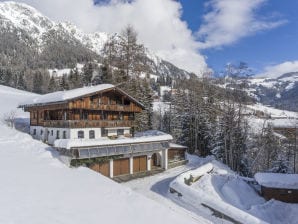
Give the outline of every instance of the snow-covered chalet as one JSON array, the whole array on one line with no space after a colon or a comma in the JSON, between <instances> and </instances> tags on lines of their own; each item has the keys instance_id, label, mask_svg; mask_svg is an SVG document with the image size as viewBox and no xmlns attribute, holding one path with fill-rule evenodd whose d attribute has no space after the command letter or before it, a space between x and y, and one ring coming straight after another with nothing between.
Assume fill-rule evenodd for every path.
<instances>
[{"instance_id":1,"label":"snow-covered chalet","mask_svg":"<svg viewBox=\"0 0 298 224\"><path fill-rule=\"evenodd\" d=\"M187 162L185 157L186 147L171 143L173 139L172 136L159 131L149 131L141 133L135 133L135 114L142 112L144 106L134 98L115 86L110 84L96 85L98 86L85 87L72 90L55 92L39 96L30 101L20 105L25 111L30 112L30 134L35 138L54 146L69 162L73 166L84 165L108 177L126 176L130 177L139 173L150 174L155 170L164 170Z\"/></svg>"}]
</instances>

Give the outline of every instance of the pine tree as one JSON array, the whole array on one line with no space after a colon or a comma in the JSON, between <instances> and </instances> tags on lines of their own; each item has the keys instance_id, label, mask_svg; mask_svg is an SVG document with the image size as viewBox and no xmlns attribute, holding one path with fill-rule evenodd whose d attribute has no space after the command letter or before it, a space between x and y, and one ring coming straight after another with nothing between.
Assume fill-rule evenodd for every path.
<instances>
[{"instance_id":1,"label":"pine tree","mask_svg":"<svg viewBox=\"0 0 298 224\"><path fill-rule=\"evenodd\" d=\"M71 89L78 88L83 86L82 84L81 77L77 68L76 67L73 71L72 69L68 77L69 88Z\"/></svg>"},{"instance_id":2,"label":"pine tree","mask_svg":"<svg viewBox=\"0 0 298 224\"><path fill-rule=\"evenodd\" d=\"M90 85L92 83L92 79L94 70L93 64L90 62L89 62L84 65L83 70L82 76L83 84L86 86Z\"/></svg>"},{"instance_id":3,"label":"pine tree","mask_svg":"<svg viewBox=\"0 0 298 224\"><path fill-rule=\"evenodd\" d=\"M17 84L18 82L17 88L22 90L26 90L26 87L24 77L24 73L20 73L18 77L18 81Z\"/></svg>"},{"instance_id":4,"label":"pine tree","mask_svg":"<svg viewBox=\"0 0 298 224\"><path fill-rule=\"evenodd\" d=\"M34 72L33 81L33 92L41 94L42 93L43 79L42 75L39 71L35 73Z\"/></svg>"},{"instance_id":5,"label":"pine tree","mask_svg":"<svg viewBox=\"0 0 298 224\"><path fill-rule=\"evenodd\" d=\"M60 80L59 87L60 90L68 90L69 88L68 80L67 79L67 75L65 74L64 73Z\"/></svg>"},{"instance_id":6,"label":"pine tree","mask_svg":"<svg viewBox=\"0 0 298 224\"><path fill-rule=\"evenodd\" d=\"M53 92L57 90L57 85L54 77L52 76L51 76L48 87L48 92Z\"/></svg>"}]
</instances>

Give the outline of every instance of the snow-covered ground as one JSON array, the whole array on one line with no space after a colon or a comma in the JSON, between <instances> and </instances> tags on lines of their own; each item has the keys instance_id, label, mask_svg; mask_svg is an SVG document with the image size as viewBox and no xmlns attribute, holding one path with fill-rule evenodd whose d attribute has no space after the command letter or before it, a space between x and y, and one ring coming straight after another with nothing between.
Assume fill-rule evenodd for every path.
<instances>
[{"instance_id":1,"label":"snow-covered ground","mask_svg":"<svg viewBox=\"0 0 298 224\"><path fill-rule=\"evenodd\" d=\"M29 135L8 127L1 123L0 126L0 196L0 223L26 223L30 224L39 223L69 223L73 224L80 223L127 223L131 224L136 223L169 223L173 224L188 223L203 223L208 222L201 218L197 218L185 213L181 213L174 211L170 208L143 196L126 187L119 184L87 168L70 168L66 166L59 160L56 152L47 145L35 140ZM0 91L1 95L0 102L1 106L0 111L0 117L14 109L22 101L27 100L36 95L25 92L16 90L8 87L0 86ZM25 117L29 115L18 110L17 116Z\"/></svg>"},{"instance_id":2,"label":"snow-covered ground","mask_svg":"<svg viewBox=\"0 0 298 224\"><path fill-rule=\"evenodd\" d=\"M266 106L260 103L256 103L258 104L248 105L247 104L247 109L253 111L262 111L266 114L272 116L270 117L278 119L283 118L298 118L298 113L296 112L284 110L278 109L268 106Z\"/></svg>"},{"instance_id":3,"label":"snow-covered ground","mask_svg":"<svg viewBox=\"0 0 298 224\"><path fill-rule=\"evenodd\" d=\"M243 223L275 223L280 224L284 223L293 224L298 223L298 208L298 204L288 204L274 200L266 201L258 195L255 189L248 184L241 178L228 168L219 162L215 161L211 157L203 159L192 156L190 158L190 164L172 169L157 175L131 181L123 184L142 194L167 206L170 206L175 212L185 212L190 214L195 217L204 217L214 223L225 223L229 221L221 219L212 216L212 212L200 203L206 204L213 208L241 221ZM198 175L206 173L196 182L190 186L184 184L184 177L190 174ZM178 189L183 191L181 196L169 192L169 186L175 187L179 185ZM207 174L211 166L212 172Z\"/></svg>"}]
</instances>

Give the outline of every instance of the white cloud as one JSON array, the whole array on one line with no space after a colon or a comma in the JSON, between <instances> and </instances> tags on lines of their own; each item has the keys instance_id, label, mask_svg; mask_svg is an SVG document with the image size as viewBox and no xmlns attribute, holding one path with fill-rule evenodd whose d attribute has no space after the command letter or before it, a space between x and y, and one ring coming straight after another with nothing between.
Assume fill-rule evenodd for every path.
<instances>
[{"instance_id":1,"label":"white cloud","mask_svg":"<svg viewBox=\"0 0 298 224\"><path fill-rule=\"evenodd\" d=\"M179 2L171 0L136 0L132 1L114 0L108 2L108 3L95 6L92 0L19 0L36 8L50 18L56 21L70 21L82 29L89 32L100 31L111 33L119 32L128 24L132 24L138 33L139 40L144 43L147 47L155 52L163 58L186 70L197 73L207 68L204 56L201 55L198 50L199 43L194 38L186 23L181 20L182 7Z\"/></svg>"},{"instance_id":2,"label":"white cloud","mask_svg":"<svg viewBox=\"0 0 298 224\"><path fill-rule=\"evenodd\" d=\"M240 0L212 0L207 3L205 8L210 9L208 13L204 15L204 21L202 25L197 33L197 35L201 41L199 48L202 49L218 47L221 47L225 45L229 45L234 43L240 39L247 36L252 35L259 31L264 30L268 30L279 26L285 23L285 20L270 21L267 19L261 19L257 18L256 13L256 9L260 8L266 0L250 0L246 1Z\"/></svg>"},{"instance_id":3,"label":"white cloud","mask_svg":"<svg viewBox=\"0 0 298 224\"><path fill-rule=\"evenodd\" d=\"M188 28L188 24L181 19L182 7L178 1L172 0L107 0L103 3L95 6L92 0L15 0L26 3L36 8L50 18L56 21L70 21L86 32L91 32L98 31L112 33L119 32L128 24L133 25L138 33L139 40L158 55L163 58L182 68L192 72L199 73L207 68L205 57L198 51L201 49L220 47L234 43L238 40L249 35L252 35L261 30L267 30L279 26L285 22L280 20L276 21L261 20L256 17L256 10L264 4L267 0L208 0L206 6L209 10L204 16L204 21L196 35Z\"/></svg>"},{"instance_id":4,"label":"white cloud","mask_svg":"<svg viewBox=\"0 0 298 224\"><path fill-rule=\"evenodd\" d=\"M298 72L298 62L297 60L295 61L287 61L280 64L273 65L265 67L264 71L261 73L256 76L263 77L276 78L286 73L293 72Z\"/></svg>"}]
</instances>

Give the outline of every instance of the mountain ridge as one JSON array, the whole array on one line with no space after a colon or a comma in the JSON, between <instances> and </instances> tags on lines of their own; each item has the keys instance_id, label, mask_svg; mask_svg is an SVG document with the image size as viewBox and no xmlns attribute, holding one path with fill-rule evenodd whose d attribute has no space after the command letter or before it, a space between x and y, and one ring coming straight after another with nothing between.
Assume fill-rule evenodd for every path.
<instances>
[{"instance_id":1,"label":"mountain ridge","mask_svg":"<svg viewBox=\"0 0 298 224\"><path fill-rule=\"evenodd\" d=\"M2 33L5 32L5 35L13 35L16 42L31 48L26 52L35 51L28 54L32 57L36 54L46 54L40 57L44 60L39 65L35 65L35 67L47 67L47 69L64 68L69 68L74 67L75 62L81 62L100 58L103 47L109 38L119 34L110 34L103 32L85 33L70 22L61 22L57 23L51 20L34 8L24 3L19 3L11 1L6 2L0 2L0 26ZM157 56L147 48L146 51L147 56L150 63L151 73L158 76L163 75L180 76L188 76L190 73ZM56 57L53 64L49 58L50 50L53 50L55 54L70 57L77 58L77 60L64 60L67 62L60 62ZM66 50L61 46L57 49L56 45L64 45L63 44L67 45ZM5 50L8 51L8 47L6 46ZM79 50L73 49L78 48Z\"/></svg>"}]
</instances>

